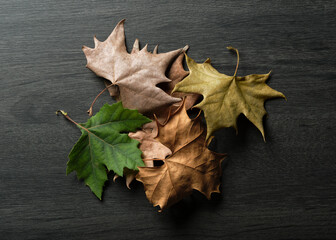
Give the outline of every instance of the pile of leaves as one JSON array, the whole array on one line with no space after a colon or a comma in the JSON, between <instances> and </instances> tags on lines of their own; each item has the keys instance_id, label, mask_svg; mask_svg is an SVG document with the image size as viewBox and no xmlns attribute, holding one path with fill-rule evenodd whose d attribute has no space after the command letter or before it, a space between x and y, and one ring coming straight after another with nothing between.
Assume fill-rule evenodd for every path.
<instances>
[{"instance_id":1,"label":"pile of leaves","mask_svg":"<svg viewBox=\"0 0 336 240\"><path fill-rule=\"evenodd\" d=\"M212 192L219 192L220 180L222 172L221 166L226 154L215 153L207 148L215 131L221 128L233 127L237 130L236 122L239 115L243 114L258 128L265 140L262 120L265 114L264 101L270 98L280 97L285 98L283 94L272 89L265 83L270 74L254 74L242 77L236 76L239 63L239 53L237 49L230 47L237 55L237 67L232 77L218 72L211 64L209 58L203 63L197 63L185 54L187 47L164 53L158 53L157 45L152 53L147 51L147 45L140 50L138 38L135 40L131 54L126 51L124 28L124 20L121 20L104 43L94 38L95 48L82 47L87 60L87 67L105 80L106 87L98 96L107 89L111 96L118 102L111 105L105 104L98 113L92 116L94 100L88 112L91 117L86 123L77 123L70 118L66 112L59 110L67 119L78 126L82 134L70 153L66 171L67 175L75 170L79 179L83 179L97 197L101 200L104 186L110 171L115 172L114 180L118 177L125 177L127 188L134 179L143 183L146 196L151 203L163 210L191 194L194 188L210 199ZM196 118L190 119L186 111L192 108L200 109ZM185 57L189 72L185 71L182 66ZM202 119L202 111L206 124Z\"/></svg>"}]
</instances>

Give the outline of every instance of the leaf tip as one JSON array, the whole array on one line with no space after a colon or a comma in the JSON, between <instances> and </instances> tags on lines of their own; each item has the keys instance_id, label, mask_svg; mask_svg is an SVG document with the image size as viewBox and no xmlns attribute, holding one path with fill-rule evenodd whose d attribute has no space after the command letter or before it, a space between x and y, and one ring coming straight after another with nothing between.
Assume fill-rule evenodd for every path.
<instances>
[{"instance_id":1,"label":"leaf tip","mask_svg":"<svg viewBox=\"0 0 336 240\"><path fill-rule=\"evenodd\" d=\"M139 41L137 37L134 42L132 52L130 53L135 53L139 51Z\"/></svg>"},{"instance_id":2,"label":"leaf tip","mask_svg":"<svg viewBox=\"0 0 336 240\"><path fill-rule=\"evenodd\" d=\"M156 45L153 51L153 54L157 54L158 52L158 45Z\"/></svg>"},{"instance_id":3,"label":"leaf tip","mask_svg":"<svg viewBox=\"0 0 336 240\"><path fill-rule=\"evenodd\" d=\"M94 192L94 193L99 200L102 201L102 194L100 194L102 193L98 194Z\"/></svg>"},{"instance_id":4,"label":"leaf tip","mask_svg":"<svg viewBox=\"0 0 336 240\"><path fill-rule=\"evenodd\" d=\"M94 39L95 49L99 44L100 42L97 38L95 34L93 38Z\"/></svg>"},{"instance_id":5,"label":"leaf tip","mask_svg":"<svg viewBox=\"0 0 336 240\"><path fill-rule=\"evenodd\" d=\"M84 45L82 47L82 51L83 51L85 55L87 51L94 50Z\"/></svg>"},{"instance_id":6,"label":"leaf tip","mask_svg":"<svg viewBox=\"0 0 336 240\"><path fill-rule=\"evenodd\" d=\"M115 183L117 178L119 177L116 173L113 178L113 182Z\"/></svg>"},{"instance_id":7,"label":"leaf tip","mask_svg":"<svg viewBox=\"0 0 336 240\"><path fill-rule=\"evenodd\" d=\"M280 93L280 97L284 99L286 100L284 101L288 101L287 98L283 93L279 92Z\"/></svg>"},{"instance_id":8,"label":"leaf tip","mask_svg":"<svg viewBox=\"0 0 336 240\"><path fill-rule=\"evenodd\" d=\"M263 140L266 144L265 131L264 133L264 129L261 125L261 128L257 127L262 135Z\"/></svg>"},{"instance_id":9,"label":"leaf tip","mask_svg":"<svg viewBox=\"0 0 336 240\"><path fill-rule=\"evenodd\" d=\"M209 58L208 58L203 62L205 63L209 63L210 64L211 63L211 59Z\"/></svg>"},{"instance_id":10,"label":"leaf tip","mask_svg":"<svg viewBox=\"0 0 336 240\"><path fill-rule=\"evenodd\" d=\"M128 180L126 177L126 186L130 191L131 189L130 185L133 179L132 180Z\"/></svg>"},{"instance_id":11,"label":"leaf tip","mask_svg":"<svg viewBox=\"0 0 336 240\"><path fill-rule=\"evenodd\" d=\"M115 28L118 28L120 25L123 29L124 22L126 21L125 17L124 19L120 20L117 24Z\"/></svg>"},{"instance_id":12,"label":"leaf tip","mask_svg":"<svg viewBox=\"0 0 336 240\"><path fill-rule=\"evenodd\" d=\"M147 44L140 50L143 51L147 52L148 44Z\"/></svg>"},{"instance_id":13,"label":"leaf tip","mask_svg":"<svg viewBox=\"0 0 336 240\"><path fill-rule=\"evenodd\" d=\"M182 52L184 52L184 53L189 49L189 45L186 45L186 46L182 48Z\"/></svg>"}]
</instances>

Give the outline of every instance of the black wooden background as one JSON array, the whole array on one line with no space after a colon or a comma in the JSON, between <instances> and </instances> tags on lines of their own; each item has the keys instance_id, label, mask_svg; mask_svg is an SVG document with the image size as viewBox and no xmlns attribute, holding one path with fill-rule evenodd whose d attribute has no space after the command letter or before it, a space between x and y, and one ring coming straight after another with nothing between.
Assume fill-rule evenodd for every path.
<instances>
[{"instance_id":1,"label":"black wooden background","mask_svg":"<svg viewBox=\"0 0 336 240\"><path fill-rule=\"evenodd\" d=\"M102 1L2 0L0 4L0 118L1 122L0 203L0 239L263 239L336 239L336 164L335 160L336 76L336 5L335 1L246 1L236 0L214 1ZM238 75L273 72L269 85L287 96L288 101L279 99L269 101L265 104L269 115L265 120L266 144L256 128L243 117L239 118L239 135L232 129L218 131L211 147L215 151L228 153L227 165L223 172L221 194L215 194L210 202L198 192L160 214L149 204L140 183L132 184L132 190L128 190L121 179L114 184L109 180L102 201L98 200L82 182L78 181L75 174L65 175L67 155L81 132L66 120L55 115L56 109L63 109L79 122L87 121L86 110L95 96L104 87L103 81L85 67L86 59L81 50L82 45L93 46L93 35L104 41L120 19L127 18L125 27L128 49L132 46L134 39L139 38L142 44L148 43L151 51L157 43L162 52L190 45L189 55L200 63L209 57L219 71L229 74L235 72L236 56L225 49L230 45L240 49L241 59ZM96 104L96 111L105 102L113 102L106 93Z\"/></svg>"}]
</instances>

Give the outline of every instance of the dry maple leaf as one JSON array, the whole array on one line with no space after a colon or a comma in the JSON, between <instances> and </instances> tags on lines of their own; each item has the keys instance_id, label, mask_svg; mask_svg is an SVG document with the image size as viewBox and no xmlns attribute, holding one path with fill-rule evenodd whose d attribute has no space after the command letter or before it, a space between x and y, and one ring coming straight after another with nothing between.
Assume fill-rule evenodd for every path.
<instances>
[{"instance_id":1,"label":"dry maple leaf","mask_svg":"<svg viewBox=\"0 0 336 240\"><path fill-rule=\"evenodd\" d=\"M220 178L222 172L221 165L225 155L212 152L206 146L205 138L206 132L202 124L199 116L193 120L189 118L186 112L185 104L183 104L169 119L165 125L159 124L158 140L172 151L172 155L167 158L161 160L165 163L161 166L155 167L140 167L136 179L144 184L145 192L148 199L154 206L159 206L162 210L181 200L186 196L192 193L192 190L195 189L203 193L209 200L212 192L219 192Z\"/></svg>"},{"instance_id":2,"label":"dry maple leaf","mask_svg":"<svg viewBox=\"0 0 336 240\"><path fill-rule=\"evenodd\" d=\"M172 60L187 48L175 50L167 53L154 54L147 52L147 44L143 49L139 50L139 42L136 38L131 53L127 52L125 43L124 24L125 20L121 20L107 39L103 42L98 41L94 36L95 47L94 49L84 46L82 48L87 60L87 67L100 76L108 80L113 84L118 86L120 98L125 108L136 109L142 113L146 113L154 111L155 109L181 101L181 99L172 97L156 86L157 84L172 81L164 75Z\"/></svg>"},{"instance_id":3,"label":"dry maple leaf","mask_svg":"<svg viewBox=\"0 0 336 240\"><path fill-rule=\"evenodd\" d=\"M204 110L204 114L207 124L207 139L218 129L226 127L233 127L237 130L236 124L238 116L242 113L259 129L265 141L262 119L266 112L264 105L265 100L279 97L286 98L283 94L269 87L266 82L270 74L254 74L242 77L237 77L236 75L239 63L239 53L237 49L228 46L228 49L237 51L237 66L234 75L230 76L220 73L212 67L209 58L202 64L197 63L186 55L186 60L190 73L183 81L175 85L174 91L192 93L198 93L203 95L203 100L194 107Z\"/></svg>"}]
</instances>

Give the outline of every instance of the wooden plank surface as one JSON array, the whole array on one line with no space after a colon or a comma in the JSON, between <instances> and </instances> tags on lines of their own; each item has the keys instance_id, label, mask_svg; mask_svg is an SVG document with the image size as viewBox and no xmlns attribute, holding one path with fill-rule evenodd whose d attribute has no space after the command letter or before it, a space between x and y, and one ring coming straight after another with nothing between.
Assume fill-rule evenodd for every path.
<instances>
[{"instance_id":1,"label":"wooden plank surface","mask_svg":"<svg viewBox=\"0 0 336 240\"><path fill-rule=\"evenodd\" d=\"M245 239L336 239L336 163L335 159L336 79L336 5L334 1L198 1L75 1L1 0L0 11L0 123L0 148L0 239ZM143 45L149 42L149 49L160 43L159 50L163 52L190 45L189 55L200 63L209 57L219 71L232 75L237 58L225 48L230 45L240 49L241 59L238 75L273 72L269 85L287 96L288 101L277 99L265 103L269 116L265 120L266 144L256 128L243 117L239 118L239 136L231 129L218 131L210 149L230 154L223 173L221 194L214 195L210 202L197 192L161 214L149 204L140 183L132 184L132 190L128 190L121 179L115 184L110 180L105 189L104 200L100 202L81 181L77 180L75 174L65 175L67 155L80 134L77 128L62 118L55 115L55 110L62 108L80 123L87 120L86 110L93 98L103 87L103 81L85 67L86 62L81 45L93 46L93 34L102 41L106 38L120 19L127 18L125 26L128 48L137 37ZM96 110L105 102L112 102L106 93L96 104Z\"/></svg>"}]
</instances>

